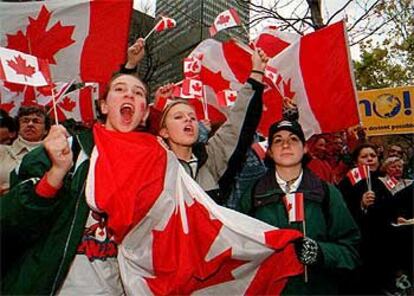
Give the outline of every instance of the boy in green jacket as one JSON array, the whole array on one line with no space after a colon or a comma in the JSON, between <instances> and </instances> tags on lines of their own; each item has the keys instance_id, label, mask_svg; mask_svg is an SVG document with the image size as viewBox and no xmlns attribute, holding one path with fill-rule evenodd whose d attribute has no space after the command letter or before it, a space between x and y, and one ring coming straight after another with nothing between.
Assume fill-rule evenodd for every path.
<instances>
[{"instance_id":1,"label":"boy in green jacket","mask_svg":"<svg viewBox=\"0 0 414 296\"><path fill-rule=\"evenodd\" d=\"M267 155L272 167L265 176L258 180L253 189L250 197L244 199L242 207L245 212L249 212L255 217L277 227L298 229L304 233L304 238L296 244L297 255L306 268L305 275L291 278L285 288L282 294L307 295L329 295L338 294L338 289L343 272L354 269L359 261L357 247L360 237L358 228L348 210L339 191L333 186L322 181L302 164L303 158L306 151L305 138L301 126L295 121L283 120L273 124L269 130L269 147Z\"/></svg>"}]
</instances>

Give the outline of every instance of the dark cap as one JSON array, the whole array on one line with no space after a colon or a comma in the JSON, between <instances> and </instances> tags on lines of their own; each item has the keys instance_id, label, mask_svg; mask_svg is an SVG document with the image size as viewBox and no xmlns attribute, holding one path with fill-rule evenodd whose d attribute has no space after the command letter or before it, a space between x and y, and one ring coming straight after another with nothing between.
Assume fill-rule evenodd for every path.
<instances>
[{"instance_id":1,"label":"dark cap","mask_svg":"<svg viewBox=\"0 0 414 296\"><path fill-rule=\"evenodd\" d=\"M305 143L305 137L302 129L300 124L296 121L282 120L272 124L269 129L268 138L269 147L271 146L273 139L274 134L282 130L290 131L292 133L299 137L299 138L304 145Z\"/></svg>"}]
</instances>

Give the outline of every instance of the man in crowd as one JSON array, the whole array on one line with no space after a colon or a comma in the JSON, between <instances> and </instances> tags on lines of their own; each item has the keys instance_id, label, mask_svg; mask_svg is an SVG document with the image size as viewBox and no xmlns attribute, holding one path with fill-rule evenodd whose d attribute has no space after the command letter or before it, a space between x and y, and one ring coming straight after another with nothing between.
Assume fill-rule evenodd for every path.
<instances>
[{"instance_id":1,"label":"man in crowd","mask_svg":"<svg viewBox=\"0 0 414 296\"><path fill-rule=\"evenodd\" d=\"M3 145L8 145L12 144L12 143L15 138L17 133L15 125L13 118L9 116L7 112L1 109L0 110L0 144Z\"/></svg>"},{"instance_id":2,"label":"man in crowd","mask_svg":"<svg viewBox=\"0 0 414 296\"><path fill-rule=\"evenodd\" d=\"M18 138L10 145L0 145L0 195L2 195L9 190L10 174L19 164L25 155L34 148L40 145L43 139L47 134L50 126L50 121L45 110L40 106L24 106L19 109L17 117Z\"/></svg>"}]
</instances>

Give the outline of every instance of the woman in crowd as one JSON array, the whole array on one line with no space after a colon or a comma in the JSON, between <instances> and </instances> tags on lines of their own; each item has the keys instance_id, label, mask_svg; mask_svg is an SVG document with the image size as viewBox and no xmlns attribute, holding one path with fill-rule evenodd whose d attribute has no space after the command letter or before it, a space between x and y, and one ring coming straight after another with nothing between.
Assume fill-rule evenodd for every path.
<instances>
[{"instance_id":1,"label":"woman in crowd","mask_svg":"<svg viewBox=\"0 0 414 296\"><path fill-rule=\"evenodd\" d=\"M108 219L104 213L97 212L85 199L85 188L91 154L98 135L103 133L118 137L135 137L133 131L144 122L148 114L147 102L148 94L146 85L137 77L126 74L119 74L109 82L107 91L101 104L101 110L106 118L104 124L95 124L93 132L89 130L69 139L66 129L62 126L53 126L44 141L44 145L32 151L24 158L18 173L18 183L11 187L11 191L0 199L1 217L2 270L1 287L2 294L42 295L59 293L63 295L120 295L124 294L117 263L117 244L107 224Z\"/></svg>"},{"instance_id":2,"label":"woman in crowd","mask_svg":"<svg viewBox=\"0 0 414 296\"><path fill-rule=\"evenodd\" d=\"M333 295L338 293L339 284L344 271L354 269L359 262L357 248L359 241L359 230L347 208L339 191L332 185L328 185L303 165L303 157L307 151L304 134L300 125L295 121L283 120L273 124L269 130L269 143L267 163L271 163L271 169L255 184L250 196L245 196L243 200L243 210L251 215L276 227L298 229L304 233L304 239L297 243L296 250L299 258L306 267L306 280L302 275L290 279L282 294L307 295ZM303 209L301 205L303 200Z\"/></svg>"},{"instance_id":3,"label":"woman in crowd","mask_svg":"<svg viewBox=\"0 0 414 296\"><path fill-rule=\"evenodd\" d=\"M354 179L352 169L338 186L341 191L348 206L361 231L361 258L363 263L361 268L355 278L356 284L350 285L351 289L356 289L348 292L360 294L381 294L388 284L390 277L390 271L391 257L384 255L389 252L388 246L390 239L390 209L387 209L387 190L379 178L381 175L379 158L378 158L376 146L370 143L364 143L356 147L352 154L353 159L356 166L366 166L369 170L369 179L365 177ZM371 188L368 187L369 182Z\"/></svg>"},{"instance_id":4,"label":"woman in crowd","mask_svg":"<svg viewBox=\"0 0 414 296\"><path fill-rule=\"evenodd\" d=\"M224 204L226 198L220 195L219 184L230 184L236 172L240 170L245 155L253 140L254 134L259 123L262 110L262 95L264 87L262 83L264 71L268 58L262 50L258 49L254 53L252 59L253 69L249 78L243 87L239 90L236 102L230 111L226 121L206 143L197 142L199 131L195 110L190 104L183 100L176 100L166 106L161 117L159 128L159 135L164 139L168 146L176 155L180 162L186 170L217 203Z\"/></svg>"}]
</instances>

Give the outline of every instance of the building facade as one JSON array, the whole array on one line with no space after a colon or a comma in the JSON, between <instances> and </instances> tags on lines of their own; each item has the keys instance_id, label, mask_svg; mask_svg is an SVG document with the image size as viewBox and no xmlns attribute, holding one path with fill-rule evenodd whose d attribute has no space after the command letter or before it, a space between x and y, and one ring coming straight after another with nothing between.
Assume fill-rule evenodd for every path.
<instances>
[{"instance_id":1,"label":"building facade","mask_svg":"<svg viewBox=\"0 0 414 296\"><path fill-rule=\"evenodd\" d=\"M170 0L157 0L156 17L161 15L170 17L176 20L177 25L174 29L155 34L152 37L153 51L156 61L154 65L155 71L150 83L152 90L168 82L176 82L181 80L183 76L182 61L202 40L209 38L209 28L218 14L232 7L236 9L243 23L246 27L249 22L249 13L248 9L242 7L237 4L237 0L182 0L178 1ZM223 40L235 35L240 39L247 41L248 37L244 29L238 27L229 29L224 33L221 32L214 37Z\"/></svg>"}]
</instances>

